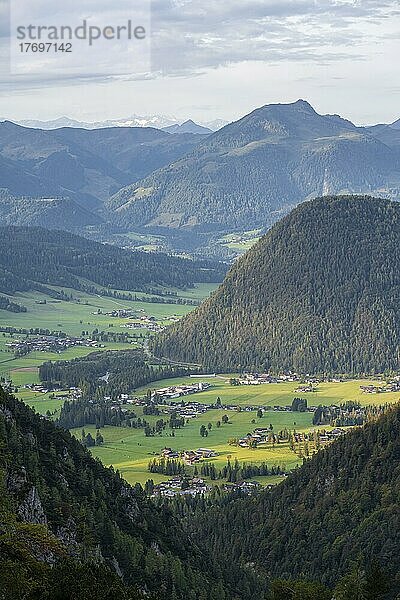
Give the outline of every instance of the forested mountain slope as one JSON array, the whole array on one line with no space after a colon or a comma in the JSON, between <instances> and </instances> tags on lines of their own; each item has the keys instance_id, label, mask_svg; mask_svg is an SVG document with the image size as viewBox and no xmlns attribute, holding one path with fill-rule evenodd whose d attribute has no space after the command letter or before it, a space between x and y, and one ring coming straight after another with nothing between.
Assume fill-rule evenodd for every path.
<instances>
[{"instance_id":1,"label":"forested mountain slope","mask_svg":"<svg viewBox=\"0 0 400 600\"><path fill-rule=\"evenodd\" d=\"M64 128L47 131L23 127L7 121L0 123L0 189L5 190L12 197L48 198L59 197L69 198L87 210L96 210L101 208L103 201L122 187L146 176L153 171L178 159L191 150L200 140L199 136L189 134L175 135L151 128L108 128L89 131L84 129ZM89 219L81 221L80 226L92 223Z\"/></svg>"},{"instance_id":2,"label":"forested mountain slope","mask_svg":"<svg viewBox=\"0 0 400 600\"><path fill-rule=\"evenodd\" d=\"M227 600L244 597L251 592L244 576L242 589L232 592L225 588L221 576L217 573L210 556L203 555L188 537L168 507L158 508L146 498L140 486L132 488L111 469L106 469L76 440L0 389L0 597L15 600L87 600L94 597L100 600L147 598L161 600Z\"/></svg>"},{"instance_id":3,"label":"forested mountain slope","mask_svg":"<svg viewBox=\"0 0 400 600\"><path fill-rule=\"evenodd\" d=\"M345 435L329 447L320 451L288 477L286 481L269 492L265 492L255 497L231 501L206 509L199 504L188 526L205 549L211 547L216 554L223 554L227 564L253 564L256 571L263 571L273 577L312 579L332 585L345 573L352 570L356 562L362 570L376 563L388 574L386 581L392 592L391 599L400 591L400 508L399 504L400 484L400 408L397 406L378 421ZM376 599L386 597L381 581L375 580L375 592L372 583L366 595L354 586L354 594L334 596L349 599L361 598Z\"/></svg>"},{"instance_id":4,"label":"forested mountain slope","mask_svg":"<svg viewBox=\"0 0 400 600\"><path fill-rule=\"evenodd\" d=\"M0 391L0 598L18 600L83 600L120 598L124 600L242 600L330 600L333 592L317 584L307 584L306 580L326 583L332 589L339 580L334 597L341 600L363 599L368 600L393 599L399 591L400 511L398 501L400 490L400 410L397 406L378 421L350 433L317 454L275 488L250 497L220 496L179 500L173 505L157 506L148 500L139 486L132 488L111 469L105 469L73 438L8 394ZM288 582L272 581L279 577L288 578Z\"/></svg>"},{"instance_id":5,"label":"forested mountain slope","mask_svg":"<svg viewBox=\"0 0 400 600\"><path fill-rule=\"evenodd\" d=\"M308 198L335 193L372 193L398 196L400 188L400 156L397 148L375 137L371 131L355 127L352 123L335 115L320 115L306 102L301 100L289 105L276 104L264 106L208 137L188 155L153 173L148 177L120 191L106 203L109 219L127 229L140 226L160 227L168 229L193 228L205 231L239 229L243 231L268 226L300 202ZM392 137L397 131L391 129Z\"/></svg>"},{"instance_id":6,"label":"forested mountain slope","mask_svg":"<svg viewBox=\"0 0 400 600\"><path fill-rule=\"evenodd\" d=\"M158 253L133 252L108 245L97 243L66 232L30 227L11 227L0 227L0 291L8 294L33 288L32 282L43 284L62 286L78 289L82 288L81 278L112 289L131 290L142 290L152 286L172 286L185 287L197 282L217 282L222 280L226 269L224 264L190 260Z\"/></svg>"},{"instance_id":7,"label":"forested mountain slope","mask_svg":"<svg viewBox=\"0 0 400 600\"><path fill-rule=\"evenodd\" d=\"M154 348L156 355L203 364L208 368L221 370L254 369L281 371L288 368L305 373L313 372L370 373L399 368L400 332L400 204L375 198L350 196L317 199L300 205L278 223L243 257L237 261L218 290L200 307L157 339Z\"/></svg>"},{"instance_id":8,"label":"forested mountain slope","mask_svg":"<svg viewBox=\"0 0 400 600\"><path fill-rule=\"evenodd\" d=\"M44 197L46 198L28 196L35 191L27 186L27 196L15 197L4 191L0 191L0 225L39 226L54 229L72 230L86 226L94 226L99 225L103 222L100 216L86 209L69 197Z\"/></svg>"},{"instance_id":9,"label":"forested mountain slope","mask_svg":"<svg viewBox=\"0 0 400 600\"><path fill-rule=\"evenodd\" d=\"M394 126L357 127L337 115L320 115L306 102L301 100L291 104L266 105L209 135L195 135L196 126L188 122L172 133L151 128L113 127L91 130L67 127L53 130L30 129L7 121L0 124L0 192L0 211L5 223L48 226L69 229L93 225L130 231L145 228L171 237L187 230L206 234L267 228L301 201L320 195L340 193L363 193L398 198L400 189L400 147L398 131ZM55 204L38 202L42 198L56 200L64 215L57 222ZM22 215L17 209L20 202Z\"/></svg>"}]
</instances>

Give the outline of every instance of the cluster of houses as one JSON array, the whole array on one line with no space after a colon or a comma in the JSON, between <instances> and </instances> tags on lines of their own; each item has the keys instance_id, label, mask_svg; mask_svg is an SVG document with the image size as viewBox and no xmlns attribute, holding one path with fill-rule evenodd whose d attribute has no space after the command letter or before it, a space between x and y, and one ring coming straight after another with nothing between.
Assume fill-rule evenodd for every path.
<instances>
[{"instance_id":1,"label":"cluster of houses","mask_svg":"<svg viewBox=\"0 0 400 600\"><path fill-rule=\"evenodd\" d=\"M248 495L253 493L259 490L263 486L257 481L243 481L238 483L227 483L222 486L222 489L226 492L241 492ZM265 489L270 489L274 486L268 485Z\"/></svg>"},{"instance_id":2,"label":"cluster of houses","mask_svg":"<svg viewBox=\"0 0 400 600\"><path fill-rule=\"evenodd\" d=\"M226 381L226 383L234 385L256 385L278 383L290 382L297 381L299 376L296 374L292 374L272 375L267 373L263 374L253 373L247 373L237 378L232 378Z\"/></svg>"},{"instance_id":3,"label":"cluster of houses","mask_svg":"<svg viewBox=\"0 0 400 600\"><path fill-rule=\"evenodd\" d=\"M317 435L320 443L322 444L331 442L346 434L346 430L342 428L335 428L331 430L322 430L307 432L293 432L293 441L296 443L301 443L313 441L315 435Z\"/></svg>"},{"instance_id":4,"label":"cluster of houses","mask_svg":"<svg viewBox=\"0 0 400 600\"><path fill-rule=\"evenodd\" d=\"M286 405L288 406L275 406L273 407L273 411L278 412L294 412L292 406L290 405ZM312 413L316 411L317 407L315 406L307 406L304 410L304 412L310 412Z\"/></svg>"},{"instance_id":5,"label":"cluster of houses","mask_svg":"<svg viewBox=\"0 0 400 600\"><path fill-rule=\"evenodd\" d=\"M160 389L153 391L151 395L151 399L155 401L161 402L169 400L173 400L179 398L197 393L204 391L210 388L210 384L206 382L198 382L198 383L176 386L172 386L165 388ZM175 406L181 406L182 404L176 402Z\"/></svg>"},{"instance_id":6,"label":"cluster of houses","mask_svg":"<svg viewBox=\"0 0 400 600\"><path fill-rule=\"evenodd\" d=\"M142 316L139 321L134 321L125 323L121 325L121 328L126 328L130 330L139 330L144 329L151 332L156 333L162 332L165 328L165 327L157 323L155 317L146 317Z\"/></svg>"},{"instance_id":7,"label":"cluster of houses","mask_svg":"<svg viewBox=\"0 0 400 600\"><path fill-rule=\"evenodd\" d=\"M341 378L334 378L322 379L311 376L306 376L290 372L277 375L266 373L261 374L257 373L246 373L236 378L231 378L225 382L232 385L255 385L294 382L305 382L305 385L300 387L296 391L302 392L303 391L307 391L311 392L316 390L313 386L324 381L339 383L343 381Z\"/></svg>"},{"instance_id":8,"label":"cluster of houses","mask_svg":"<svg viewBox=\"0 0 400 600\"><path fill-rule=\"evenodd\" d=\"M384 385L373 385L373 384L365 386L365 385L360 386L360 388L363 393L374 394L394 392L400 392L400 381L397 377L394 380L389 382Z\"/></svg>"},{"instance_id":9,"label":"cluster of houses","mask_svg":"<svg viewBox=\"0 0 400 600\"><path fill-rule=\"evenodd\" d=\"M205 404L201 404L196 402L191 402L186 404L176 403L178 404L172 403L165 408L165 412L168 413L176 412L176 415L180 418L184 418L185 420L189 420L200 416L204 414L210 410L210 406Z\"/></svg>"},{"instance_id":10,"label":"cluster of houses","mask_svg":"<svg viewBox=\"0 0 400 600\"><path fill-rule=\"evenodd\" d=\"M237 441L239 447L249 447L254 444L258 445L267 443L269 435L272 434L271 430L266 428L255 428L253 433L249 433L245 436Z\"/></svg>"},{"instance_id":11,"label":"cluster of houses","mask_svg":"<svg viewBox=\"0 0 400 600\"><path fill-rule=\"evenodd\" d=\"M175 496L195 496L204 494L210 491L210 487L206 485L205 481L203 479L195 477L190 480L180 476L176 476L167 481L156 485L155 485L152 492L152 497L161 496L165 498L171 498Z\"/></svg>"},{"instance_id":12,"label":"cluster of houses","mask_svg":"<svg viewBox=\"0 0 400 600\"><path fill-rule=\"evenodd\" d=\"M208 460L217 456L217 454L214 450L205 448L200 448L197 450L189 450L177 451L170 448L165 448L161 451L161 455L165 458L170 460L174 460L181 459L185 464L190 465L196 464L205 459Z\"/></svg>"},{"instance_id":13,"label":"cluster of houses","mask_svg":"<svg viewBox=\"0 0 400 600\"><path fill-rule=\"evenodd\" d=\"M340 437L345 434L346 434L346 430L342 428L335 428L329 431L324 430L324 431L319 433L319 441L322 443L328 443Z\"/></svg>"},{"instance_id":14,"label":"cluster of houses","mask_svg":"<svg viewBox=\"0 0 400 600\"><path fill-rule=\"evenodd\" d=\"M139 399L128 394L121 394L118 399L112 400L111 396L104 396L104 400L111 403L110 408L115 410L120 409L124 412L128 412L121 406L128 404L145 405L145 401ZM74 400L78 399L82 397L82 390L78 387L71 387L64 390L58 390L56 396L57 399L61 401ZM37 393L47 394L51 391L41 384L25 384L23 387ZM94 399L88 401L91 405L96 402Z\"/></svg>"},{"instance_id":15,"label":"cluster of houses","mask_svg":"<svg viewBox=\"0 0 400 600\"><path fill-rule=\"evenodd\" d=\"M44 386L40 384L27 384L23 387L37 393L41 393L45 394L49 392L49 390Z\"/></svg>"},{"instance_id":16,"label":"cluster of houses","mask_svg":"<svg viewBox=\"0 0 400 600\"><path fill-rule=\"evenodd\" d=\"M295 389L295 393L309 393L316 392L317 390L316 386L315 388L312 384L310 385L302 385Z\"/></svg>"},{"instance_id":17,"label":"cluster of houses","mask_svg":"<svg viewBox=\"0 0 400 600\"><path fill-rule=\"evenodd\" d=\"M138 311L133 309L117 309L107 312L103 313L102 309L98 309L98 311L90 313L93 315L102 315L111 317L116 318L137 318L138 316Z\"/></svg>"},{"instance_id":18,"label":"cluster of houses","mask_svg":"<svg viewBox=\"0 0 400 600\"><path fill-rule=\"evenodd\" d=\"M95 348L104 347L104 345L99 344L97 341L88 339L71 337L44 336L37 338L26 338L19 340L15 340L5 345L17 354L27 354L34 351L60 353L72 347L80 346L83 347L91 347Z\"/></svg>"},{"instance_id":19,"label":"cluster of houses","mask_svg":"<svg viewBox=\"0 0 400 600\"><path fill-rule=\"evenodd\" d=\"M274 440L284 441L284 438L279 435L274 433L270 428L264 427L258 427L253 430L254 431L239 439L237 441L238 446L243 447L249 447L253 446L264 445L268 443L269 439L273 436Z\"/></svg>"},{"instance_id":20,"label":"cluster of houses","mask_svg":"<svg viewBox=\"0 0 400 600\"><path fill-rule=\"evenodd\" d=\"M271 429L259 427L254 429L253 433L250 433L236 441L239 447L249 447L262 445L266 445L273 436L274 441L281 442L287 441L289 437L283 437L282 434L274 434ZM313 431L305 433L303 432L293 432L292 437L294 443L302 443L312 441L314 438L315 434L318 435L318 439L321 444L326 444L331 442L345 434L346 430L342 428L335 428L331 430Z\"/></svg>"},{"instance_id":21,"label":"cluster of houses","mask_svg":"<svg viewBox=\"0 0 400 600\"><path fill-rule=\"evenodd\" d=\"M82 396L82 392L80 388L75 387L71 387L65 390L59 390L56 396L57 400L65 400L63 401L74 399L78 399ZM23 387L37 393L47 394L51 391L41 384L25 384Z\"/></svg>"},{"instance_id":22,"label":"cluster of houses","mask_svg":"<svg viewBox=\"0 0 400 600\"><path fill-rule=\"evenodd\" d=\"M180 476L175 476L167 481L155 485L152 490L151 497L155 498L160 496L166 498L172 498L176 496L190 496L194 497L199 495L203 495L211 491L211 487L207 485L204 479L196 477L190 479ZM260 483L256 481L244 481L236 483L227 483L222 486L223 491L228 492L238 491L247 494L251 494L257 491L262 487ZM271 484L267 488L273 487Z\"/></svg>"}]
</instances>

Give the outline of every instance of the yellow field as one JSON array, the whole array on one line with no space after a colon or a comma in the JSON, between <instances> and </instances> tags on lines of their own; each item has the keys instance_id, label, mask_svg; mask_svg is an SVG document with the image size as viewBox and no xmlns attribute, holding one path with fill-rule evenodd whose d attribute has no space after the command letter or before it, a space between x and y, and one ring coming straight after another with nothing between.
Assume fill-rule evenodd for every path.
<instances>
[{"instance_id":1,"label":"yellow field","mask_svg":"<svg viewBox=\"0 0 400 600\"><path fill-rule=\"evenodd\" d=\"M228 460L251 463L267 462L269 466L279 464L290 470L302 461L285 443L274 447L243 448L227 444L229 439L241 437L252 431L258 426L268 426L272 423L274 431L286 428L298 431L309 431L313 429L312 420L312 413L300 413L272 411L265 412L263 417L259 419L256 412L213 410L190 421L183 429L175 431L175 437L171 437L169 429L160 436L146 438L142 430L107 427L102 431L105 442L103 447L93 449L93 454L98 457L107 465L114 465L130 483L138 482L143 483L150 478L157 482L167 479L161 475L150 474L147 469L149 460L160 453L163 448L167 446L179 451L206 447L215 450L218 456L212 460L217 469L223 467ZM229 376L223 376L209 380L212 386L209 390L193 395L189 399L208 404L213 404L219 395L223 404L232 404L242 406L285 406L290 404L297 394L307 398L310 405L323 405L339 404L349 400L356 400L365 405L391 403L399 401L400 393L388 393L375 395L362 393L359 386L371 383L364 380L355 380L339 383L323 383L318 386L318 391L306 394L295 393L298 383L268 384L257 386L232 386L226 382ZM189 378L180 378L173 380L164 380L147 387L156 389L186 382L194 382ZM208 437L203 439L199 433L201 425L211 422L213 426ZM217 428L215 423L221 419L223 414L228 414L230 423ZM156 417L145 417L151 424ZM90 431L94 434L94 428L86 427L86 432ZM145 393L145 387L137 393ZM79 436L81 430L74 432Z\"/></svg>"}]
</instances>

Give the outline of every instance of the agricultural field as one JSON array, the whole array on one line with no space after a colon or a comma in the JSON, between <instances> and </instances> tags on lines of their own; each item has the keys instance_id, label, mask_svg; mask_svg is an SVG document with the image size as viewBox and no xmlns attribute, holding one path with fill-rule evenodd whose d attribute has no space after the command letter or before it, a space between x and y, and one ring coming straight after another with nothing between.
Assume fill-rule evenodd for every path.
<instances>
[{"instance_id":1,"label":"agricultural field","mask_svg":"<svg viewBox=\"0 0 400 600\"><path fill-rule=\"evenodd\" d=\"M103 314L94 314L100 309L103 313L125 308L144 312L157 318L167 320L173 316L182 316L188 313L193 307L184 305L166 304L115 299L107 297L88 294L83 292L63 288L64 292L73 294L74 299L68 302L50 299L41 293L20 293L13 296L15 302L27 307L27 313L11 313L0 309L0 326L11 326L21 328L37 327L55 330L61 330L71 335L79 336L84 329L91 331L96 328L105 330L109 327L117 328L124 323L124 319L111 318ZM195 291L182 292L184 297L195 299L202 299L204 295L202 283L197 296ZM146 298L146 294L138 292L138 296ZM212 287L205 283L207 292ZM37 302L46 300L46 304L37 304ZM187 297L183 294L193 294Z\"/></svg>"},{"instance_id":2,"label":"agricultural field","mask_svg":"<svg viewBox=\"0 0 400 600\"><path fill-rule=\"evenodd\" d=\"M133 336L128 344L105 342L103 350L121 350L134 347L142 342L149 333L145 328L132 331L120 327L130 319L107 316L105 313L121 309L134 310L140 315L154 316L160 326L165 326L193 310L193 306L181 304L162 304L143 301L123 300L62 288L64 292L72 296L71 302L55 300L41 293L34 292L18 293L12 299L27 308L27 313L14 313L0 309L0 327L13 327L17 329L39 328L54 331L62 331L71 336L80 337L84 331L88 333L87 338L95 330L118 333L129 333ZM25 356L14 358L14 354L7 349L6 344L13 340L21 339L25 336L0 332L0 376L10 378L16 386L38 382L38 367L45 361L68 360L86 355L93 351L93 348L83 347L70 348L62 353L32 352ZM217 285L199 284L194 288L186 290L170 289L164 291L175 292L184 300L200 301L209 295ZM146 299L151 297L141 292L137 292L138 297Z\"/></svg>"},{"instance_id":3,"label":"agricultural field","mask_svg":"<svg viewBox=\"0 0 400 600\"><path fill-rule=\"evenodd\" d=\"M360 386L377 385L377 381L369 380L351 380L338 383L321 383L317 385L314 392L306 394L294 391L300 386L299 382L278 383L255 386L233 386L228 383L229 379L238 375L218 375L209 379L203 378L212 385L209 389L192 397L198 402L209 404L213 404L219 395L223 404L233 404L242 406L251 405L258 405L285 406L290 404L295 396L301 396L307 398L309 406L340 404L348 400L358 401L362 405L389 403L400 401L400 392L380 394L366 394L361 391ZM194 378L187 377L160 381L156 385L137 390L138 395L143 394L150 387L155 389L178 385L194 383Z\"/></svg>"},{"instance_id":4,"label":"agricultural field","mask_svg":"<svg viewBox=\"0 0 400 600\"><path fill-rule=\"evenodd\" d=\"M227 234L218 240L218 243L227 248L233 251L238 255L242 254L251 248L260 238L261 234L261 230L246 231L248 232Z\"/></svg>"},{"instance_id":5,"label":"agricultural field","mask_svg":"<svg viewBox=\"0 0 400 600\"><path fill-rule=\"evenodd\" d=\"M148 472L148 462L167 446L179 451L208 447L215 451L218 455L211 460L218 470L229 460L257 464L265 461L270 466L278 464L289 470L302 460L289 447L288 443L251 449L229 444L230 439L243 437L257 426L272 427L275 432L285 428L299 432L312 430L312 412L298 413L269 410L260 419L257 415L257 406L286 406L291 404L294 397L303 394L295 392L300 383L296 382L250 386L232 386L229 381L232 375L220 375L203 379L210 383L210 388L189 398L194 401L212 405L219 396L223 405L234 405L243 408L253 405L254 411L212 410L191 420L181 429L177 429L173 438L169 427L156 437L145 437L144 430L106 426L102 431L104 446L92 448L92 453L108 465L114 465L130 483L138 482L143 483L151 477L156 483L169 478L163 475ZM123 300L64 289L72 298L70 302L54 300L39 293L21 293L16 296L15 301L27 307L28 313L12 313L0 310L0 326L21 329L39 328L62 331L69 335L89 337L93 330L119 333L128 332L130 336L128 343L104 342L104 350L120 350L142 345L149 333L145 328L131 331L121 327L128 320L104 314L115 310L124 309L136 311L140 315L154 316L159 325L167 325L191 311L195 307L181 304L161 304L144 301L150 297L141 292L137 294L143 301ZM20 398L42 414L50 413L53 418L57 418L64 400L56 394L45 394L27 389L22 386L38 382L38 367L47 360L69 360L93 352L93 347L74 347L58 353L36 351L16 358L6 345L12 340L25 337L17 334L0 333L0 375L12 380ZM322 383L306 395L309 406L340 404L348 400L358 401L363 405L379 404L399 401L399 393L388 393L375 395L362 393L359 387L373 381L345 381L340 383ZM180 299L199 301L209 296L217 286L202 284L186 291L172 289L168 291L179 294ZM155 389L195 382L192 377L159 381L136 391L137 396L144 396L149 388ZM151 427L159 417L168 420L168 416L161 413L160 417L144 416ZM207 438L200 437L200 427L212 425ZM280 478L260 477L260 483L276 482ZM229 423L215 426L225 413L229 418ZM143 408L134 407L137 416L143 417ZM95 437L95 427L85 427L86 433L90 432ZM74 434L80 439L81 430L74 430Z\"/></svg>"},{"instance_id":6,"label":"agricultural field","mask_svg":"<svg viewBox=\"0 0 400 600\"><path fill-rule=\"evenodd\" d=\"M107 426L101 431L105 441L104 446L90 449L94 455L101 459L104 464L114 466L131 483L138 482L143 483L151 477L156 483L169 478L148 472L148 461L159 453L166 446L179 451L202 448L210 448L216 451L218 456L208 461L213 463L218 470L227 464L228 457L233 462L236 458L241 462L253 463L266 462L271 466L279 464L289 469L294 467L299 461L298 457L289 449L288 444L282 444L277 448L250 449L229 445L228 439L240 437L250 432L257 426L267 426L271 423L276 431L285 427L302 431L308 430L312 423L312 415L308 413L268 413L261 419L257 419L256 413L213 410L192 420L181 429L174 430L175 436L171 437L169 428L160 436L146 438L142 429L130 429ZM209 423L214 425L207 438L201 438L200 427ZM229 422L217 428L216 423L225 415L229 416ZM151 424L160 417L145 416L146 420ZM95 427L85 427L86 433L90 432L95 437ZM72 431L79 438L81 434L81 429Z\"/></svg>"},{"instance_id":7,"label":"agricultural field","mask_svg":"<svg viewBox=\"0 0 400 600\"><path fill-rule=\"evenodd\" d=\"M312 424L312 413L266 411L261 419L257 417L257 412L215 410L214 409L189 421L184 428L175 430L175 437L171 437L169 428L160 435L146 438L142 429L131 429L112 427L105 427L102 431L105 446L93 448L91 452L107 465L113 465L131 483L138 482L143 483L151 477L156 483L169 478L165 476L148 472L148 462L165 447L170 447L177 451L192 450L203 447L216 451L217 456L209 461L213 463L217 469L222 468L228 460L258 464L266 461L270 466L279 464L287 469L293 468L302 461L289 447L286 442L274 447L243 448L228 444L230 438L239 438L253 431L255 427L268 427L272 425L275 432L285 428L299 432L305 432L315 429ZM289 406L296 395L297 383L266 384L258 386L233 386L228 383L229 376L219 376L209 380L212 386L208 390L189 396L190 400L213 405L219 396L223 405L231 404L241 406ZM339 404L349 400L357 400L363 405L390 403L399 401L400 393L389 393L374 395L362 393L359 386L374 382L361 380L353 380L339 383L323 383L318 385L318 391L301 395L308 398L309 405L326 405ZM190 377L157 382L154 389L194 382ZM201 438L200 427L212 423L212 428L207 438ZM225 413L229 418L229 423L216 427L216 422L221 420ZM263 483L275 483L277 478L262 477L257 479ZM164 416L159 417L145 416L146 420L152 425L155 420ZM95 427L85 427L86 433L90 432L95 436ZM147 387L137 391L139 396L145 394ZM142 416L141 409L135 408L136 415ZM82 430L74 430L74 434L80 437Z\"/></svg>"}]
</instances>

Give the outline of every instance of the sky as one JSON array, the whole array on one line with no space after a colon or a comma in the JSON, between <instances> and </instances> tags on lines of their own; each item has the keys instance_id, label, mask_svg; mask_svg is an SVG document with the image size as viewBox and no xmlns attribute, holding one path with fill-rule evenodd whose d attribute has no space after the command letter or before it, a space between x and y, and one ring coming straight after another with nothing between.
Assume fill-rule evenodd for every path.
<instances>
[{"instance_id":1,"label":"sky","mask_svg":"<svg viewBox=\"0 0 400 600\"><path fill-rule=\"evenodd\" d=\"M11 119L53 119L65 115L79 120L96 121L140 115L163 114L182 120L189 117L202 122L218 118L233 120L264 104L294 101L301 98L309 101L319 113L337 113L359 124L392 122L400 117L399 91L400 19L400 0L112 0L71 0L63 3L47 0L10 0L0 0L0 117ZM146 24L146 42L112 42L103 40L89 48L86 42L73 42L74 50L70 56L19 55L15 34L17 25L31 23L79 25L83 19L100 26L121 24L132 18L134 24ZM10 73L10 47L13 62Z\"/></svg>"}]
</instances>

